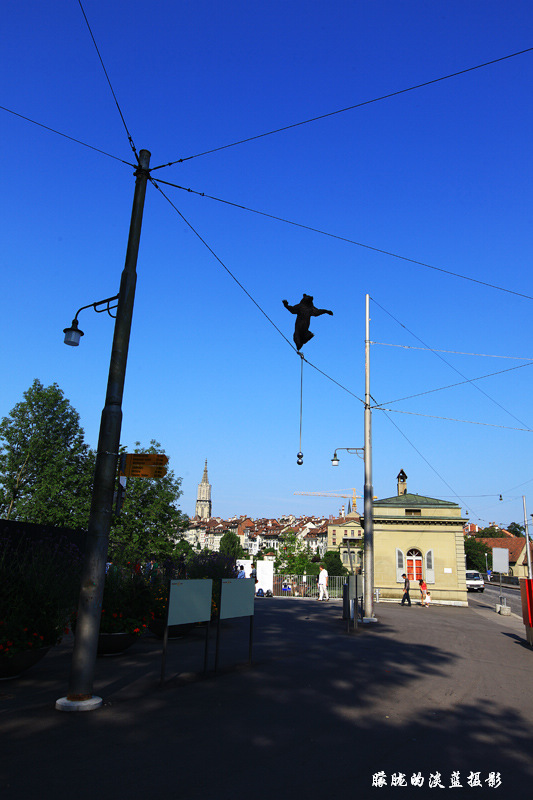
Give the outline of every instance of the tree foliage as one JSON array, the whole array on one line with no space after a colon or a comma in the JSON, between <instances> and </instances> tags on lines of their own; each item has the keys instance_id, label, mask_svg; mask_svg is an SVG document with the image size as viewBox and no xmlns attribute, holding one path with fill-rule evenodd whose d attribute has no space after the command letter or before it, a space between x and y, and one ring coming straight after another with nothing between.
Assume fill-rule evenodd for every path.
<instances>
[{"instance_id":1,"label":"tree foliage","mask_svg":"<svg viewBox=\"0 0 533 800\"><path fill-rule=\"evenodd\" d=\"M0 423L0 516L22 521L75 528L87 528L89 515L95 456L84 440L84 432L80 425L79 416L56 383L46 387L36 378L31 387L23 393L23 398Z\"/></svg>"},{"instance_id":2,"label":"tree foliage","mask_svg":"<svg viewBox=\"0 0 533 800\"><path fill-rule=\"evenodd\" d=\"M466 568L484 572L487 566L490 568L492 567L492 550L488 546L478 539L469 537L465 537L464 544L466 559Z\"/></svg>"},{"instance_id":3,"label":"tree foliage","mask_svg":"<svg viewBox=\"0 0 533 800\"><path fill-rule=\"evenodd\" d=\"M316 574L317 570L316 565L311 562L311 554L305 544L297 535L294 531L289 530L280 537L279 548L277 552L274 566L275 572L283 572L294 575L312 574Z\"/></svg>"},{"instance_id":4,"label":"tree foliage","mask_svg":"<svg viewBox=\"0 0 533 800\"><path fill-rule=\"evenodd\" d=\"M525 526L520 524L516 522L512 522L507 526L507 530L515 536L520 537L525 537Z\"/></svg>"},{"instance_id":5,"label":"tree foliage","mask_svg":"<svg viewBox=\"0 0 533 800\"><path fill-rule=\"evenodd\" d=\"M329 575L341 576L346 575L348 571L346 569L343 565L338 551L327 551L324 555L323 560L326 569Z\"/></svg>"},{"instance_id":6,"label":"tree foliage","mask_svg":"<svg viewBox=\"0 0 533 800\"><path fill-rule=\"evenodd\" d=\"M501 529L495 526L490 526L485 528L479 529L476 534L476 538L507 538Z\"/></svg>"},{"instance_id":7,"label":"tree foliage","mask_svg":"<svg viewBox=\"0 0 533 800\"><path fill-rule=\"evenodd\" d=\"M239 536L231 531L227 531L221 538L220 543L219 552L224 555L233 557L235 559L244 558L248 558L248 556L244 551L241 545Z\"/></svg>"},{"instance_id":8,"label":"tree foliage","mask_svg":"<svg viewBox=\"0 0 533 800\"><path fill-rule=\"evenodd\" d=\"M188 519L176 505L181 493L181 478L177 477L171 469L167 469L166 475L162 478L153 479L145 478L128 478L125 498L120 514L113 517L110 536L110 558L120 563L140 561L144 562L154 558L159 561L172 557L183 530L188 524ZM149 447L142 447L140 442L135 443L135 453L165 453L162 447L156 440L151 440Z\"/></svg>"}]
</instances>

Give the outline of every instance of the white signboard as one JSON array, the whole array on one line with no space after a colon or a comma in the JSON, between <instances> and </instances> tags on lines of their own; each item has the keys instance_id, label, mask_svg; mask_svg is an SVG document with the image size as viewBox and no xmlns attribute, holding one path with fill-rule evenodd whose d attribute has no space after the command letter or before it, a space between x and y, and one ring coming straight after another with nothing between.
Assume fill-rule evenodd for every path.
<instances>
[{"instance_id":1,"label":"white signboard","mask_svg":"<svg viewBox=\"0 0 533 800\"><path fill-rule=\"evenodd\" d=\"M493 558L493 571L501 573L508 573L509 569L509 550L506 548L493 548L492 552Z\"/></svg>"},{"instance_id":2,"label":"white signboard","mask_svg":"<svg viewBox=\"0 0 533 800\"><path fill-rule=\"evenodd\" d=\"M168 625L175 625L208 621L211 617L212 579L195 579L191 580L171 580L170 587Z\"/></svg>"},{"instance_id":3,"label":"white signboard","mask_svg":"<svg viewBox=\"0 0 533 800\"><path fill-rule=\"evenodd\" d=\"M254 610L255 583L252 578L244 579L223 579L221 582L221 598L220 619L225 619L246 616L253 616Z\"/></svg>"}]
</instances>

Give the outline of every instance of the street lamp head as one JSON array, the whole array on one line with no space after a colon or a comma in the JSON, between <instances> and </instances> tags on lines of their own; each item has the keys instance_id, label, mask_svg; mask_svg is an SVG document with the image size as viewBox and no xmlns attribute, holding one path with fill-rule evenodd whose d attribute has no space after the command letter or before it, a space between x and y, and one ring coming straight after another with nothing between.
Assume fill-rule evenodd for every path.
<instances>
[{"instance_id":1,"label":"street lamp head","mask_svg":"<svg viewBox=\"0 0 533 800\"><path fill-rule=\"evenodd\" d=\"M303 454L302 452L298 452L297 455L297 464L299 465L303 465Z\"/></svg>"},{"instance_id":2,"label":"street lamp head","mask_svg":"<svg viewBox=\"0 0 533 800\"><path fill-rule=\"evenodd\" d=\"M78 326L78 322L76 318L72 322L71 328L67 328L63 331L65 335L64 339L64 343L71 346L78 346L80 342L80 338L84 335L83 331L79 330Z\"/></svg>"},{"instance_id":3,"label":"street lamp head","mask_svg":"<svg viewBox=\"0 0 533 800\"><path fill-rule=\"evenodd\" d=\"M333 457L331 460L332 466L338 466L339 464L339 460L337 456L337 453L335 452Z\"/></svg>"}]
</instances>

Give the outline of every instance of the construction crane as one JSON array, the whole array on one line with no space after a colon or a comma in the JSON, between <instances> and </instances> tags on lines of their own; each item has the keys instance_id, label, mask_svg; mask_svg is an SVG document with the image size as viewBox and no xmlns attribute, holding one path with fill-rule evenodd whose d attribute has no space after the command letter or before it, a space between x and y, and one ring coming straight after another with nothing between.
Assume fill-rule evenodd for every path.
<instances>
[{"instance_id":1,"label":"construction crane","mask_svg":"<svg viewBox=\"0 0 533 800\"><path fill-rule=\"evenodd\" d=\"M308 492L300 491L294 492L294 495L320 496L327 497L338 497L351 499L352 503L352 512L356 512L357 509L356 506L357 499L361 499L361 496L356 494L356 489L352 487L352 495L350 495L338 492Z\"/></svg>"}]
</instances>

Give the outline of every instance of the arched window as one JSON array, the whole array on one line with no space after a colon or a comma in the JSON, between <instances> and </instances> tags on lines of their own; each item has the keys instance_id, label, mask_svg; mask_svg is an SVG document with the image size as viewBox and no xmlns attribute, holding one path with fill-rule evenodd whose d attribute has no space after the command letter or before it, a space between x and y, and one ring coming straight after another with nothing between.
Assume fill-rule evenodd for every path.
<instances>
[{"instance_id":1,"label":"arched window","mask_svg":"<svg viewBox=\"0 0 533 800\"><path fill-rule=\"evenodd\" d=\"M407 551L406 564L406 570L407 576L410 581L416 580L417 581L422 579L422 554L417 548L412 548Z\"/></svg>"}]
</instances>

